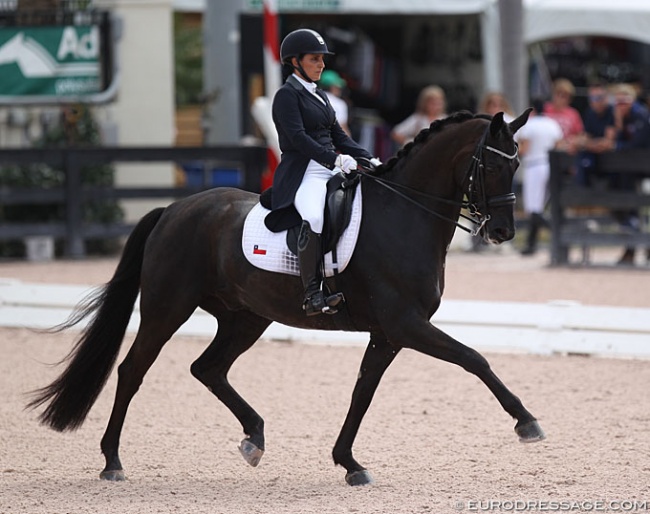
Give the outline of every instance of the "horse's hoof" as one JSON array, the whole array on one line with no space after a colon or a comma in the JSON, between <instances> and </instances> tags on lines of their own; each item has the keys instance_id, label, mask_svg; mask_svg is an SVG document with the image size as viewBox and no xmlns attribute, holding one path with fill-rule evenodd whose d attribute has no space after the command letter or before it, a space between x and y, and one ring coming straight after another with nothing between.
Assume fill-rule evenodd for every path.
<instances>
[{"instance_id":1,"label":"horse's hoof","mask_svg":"<svg viewBox=\"0 0 650 514\"><path fill-rule=\"evenodd\" d=\"M122 481L126 480L125 474L123 470L105 470L100 473L100 479L104 480L113 481Z\"/></svg>"},{"instance_id":2,"label":"horse's hoof","mask_svg":"<svg viewBox=\"0 0 650 514\"><path fill-rule=\"evenodd\" d=\"M241 445L238 447L240 452L244 458L247 463L253 467L256 467L259 463L265 451L260 449L252 443L247 439L241 440Z\"/></svg>"},{"instance_id":3,"label":"horse's hoof","mask_svg":"<svg viewBox=\"0 0 650 514\"><path fill-rule=\"evenodd\" d=\"M351 486L358 486L371 485L375 482L371 475L366 469L350 473L347 473L345 477L347 484Z\"/></svg>"},{"instance_id":4,"label":"horse's hoof","mask_svg":"<svg viewBox=\"0 0 650 514\"><path fill-rule=\"evenodd\" d=\"M519 437L519 441L523 443L528 443L537 442L545 439L545 434L536 420L532 420L522 425L516 424L515 431Z\"/></svg>"}]
</instances>

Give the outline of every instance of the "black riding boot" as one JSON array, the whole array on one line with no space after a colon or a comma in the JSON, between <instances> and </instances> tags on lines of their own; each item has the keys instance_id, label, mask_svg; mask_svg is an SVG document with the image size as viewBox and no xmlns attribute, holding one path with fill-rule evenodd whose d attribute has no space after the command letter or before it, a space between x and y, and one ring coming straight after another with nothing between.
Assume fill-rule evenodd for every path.
<instances>
[{"instance_id":1,"label":"black riding boot","mask_svg":"<svg viewBox=\"0 0 650 514\"><path fill-rule=\"evenodd\" d=\"M298 258L301 277L304 289L304 297L303 308L308 316L324 313L333 314L337 312L336 306L340 303L343 297L340 293L326 297L322 289L322 278L321 266L322 260L321 237L312 231L309 222L303 221L298 241Z\"/></svg>"},{"instance_id":2,"label":"black riding boot","mask_svg":"<svg viewBox=\"0 0 650 514\"><path fill-rule=\"evenodd\" d=\"M529 221L529 228L526 241L526 246L521 252L522 255L532 255L536 252L539 229L547 225L546 221L541 214L535 213L531 213Z\"/></svg>"}]
</instances>

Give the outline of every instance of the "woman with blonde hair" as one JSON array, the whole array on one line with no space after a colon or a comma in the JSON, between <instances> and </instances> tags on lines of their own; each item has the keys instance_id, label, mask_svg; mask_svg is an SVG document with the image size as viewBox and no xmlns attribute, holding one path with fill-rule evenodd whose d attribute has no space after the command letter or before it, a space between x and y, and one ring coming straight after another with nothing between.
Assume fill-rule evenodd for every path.
<instances>
[{"instance_id":1,"label":"woman with blonde hair","mask_svg":"<svg viewBox=\"0 0 650 514\"><path fill-rule=\"evenodd\" d=\"M419 93L415 112L408 117L393 128L391 132L391 138L401 146L413 140L418 133L424 128L428 128L433 121L446 117L446 96L444 90L439 86L433 84L422 89Z\"/></svg>"},{"instance_id":2,"label":"woman with blonde hair","mask_svg":"<svg viewBox=\"0 0 650 514\"><path fill-rule=\"evenodd\" d=\"M584 127L581 115L577 109L570 105L575 95L575 87L567 78L558 78L553 83L551 100L545 103L544 108L544 114L558 122L562 128L564 139L559 144L558 149L571 153L575 153L580 144L584 139Z\"/></svg>"},{"instance_id":3,"label":"woman with blonde hair","mask_svg":"<svg viewBox=\"0 0 650 514\"><path fill-rule=\"evenodd\" d=\"M503 93L496 91L490 91L485 93L480 102L477 113L488 114L493 116L499 112L504 112L504 119L507 123L514 119L514 114L510 104Z\"/></svg>"}]
</instances>

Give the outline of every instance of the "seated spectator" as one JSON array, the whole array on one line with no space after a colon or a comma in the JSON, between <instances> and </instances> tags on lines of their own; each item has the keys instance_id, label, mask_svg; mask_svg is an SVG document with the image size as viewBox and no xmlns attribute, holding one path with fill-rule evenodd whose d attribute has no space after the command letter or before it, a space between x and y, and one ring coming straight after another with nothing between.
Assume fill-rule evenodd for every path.
<instances>
[{"instance_id":1,"label":"seated spectator","mask_svg":"<svg viewBox=\"0 0 650 514\"><path fill-rule=\"evenodd\" d=\"M544 105L544 114L558 122L562 129L563 133L563 139L557 148L572 154L576 152L580 142L584 136L584 128L581 116L577 109L570 105L575 93L575 89L572 83L567 79L563 78L559 78L554 81L551 100Z\"/></svg>"},{"instance_id":2,"label":"seated spectator","mask_svg":"<svg viewBox=\"0 0 650 514\"><path fill-rule=\"evenodd\" d=\"M615 132L610 144L610 149L621 150L636 148L650 148L650 114L647 108L641 102L637 101L637 92L631 84L618 84L613 88L614 100L614 122ZM641 230L638 210L631 209L612 212L614 216L623 229L635 232ZM636 186L636 177L626 174L621 174L612 178L610 185L614 188L627 191L633 191ZM627 265L633 264L635 259L635 247L627 247L617 263Z\"/></svg>"},{"instance_id":3,"label":"seated spectator","mask_svg":"<svg viewBox=\"0 0 650 514\"><path fill-rule=\"evenodd\" d=\"M444 90L435 84L422 89L418 97L415 112L394 127L391 133L391 137L398 145L402 146L414 139L421 130L430 126L432 122L447 116L446 111L446 96Z\"/></svg>"},{"instance_id":4,"label":"seated spectator","mask_svg":"<svg viewBox=\"0 0 650 514\"><path fill-rule=\"evenodd\" d=\"M615 124L614 149L619 150L633 148L650 148L650 128L649 113L647 107L637 100L637 94L635 88L629 84L620 84L614 87L613 91L615 103L614 108L614 120Z\"/></svg>"},{"instance_id":5,"label":"seated spectator","mask_svg":"<svg viewBox=\"0 0 650 514\"><path fill-rule=\"evenodd\" d=\"M584 137L580 144L581 151L578 157L577 173L576 180L581 185L590 185L592 179L596 172L595 166L597 154L612 148L612 141L615 135L614 120L614 109L609 100L609 94L605 87L598 82L589 86L588 91L588 106L583 114Z\"/></svg>"},{"instance_id":6,"label":"seated spectator","mask_svg":"<svg viewBox=\"0 0 650 514\"><path fill-rule=\"evenodd\" d=\"M482 97L477 110L478 113L488 114L493 116L499 112L504 112L504 119L507 123L514 119L514 113L505 95L497 91L489 91Z\"/></svg>"}]
</instances>

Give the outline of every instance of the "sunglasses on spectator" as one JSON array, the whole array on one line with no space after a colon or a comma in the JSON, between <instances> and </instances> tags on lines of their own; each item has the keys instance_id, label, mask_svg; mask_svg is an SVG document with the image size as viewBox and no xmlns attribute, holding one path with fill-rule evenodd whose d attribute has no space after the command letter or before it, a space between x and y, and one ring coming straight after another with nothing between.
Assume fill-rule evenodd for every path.
<instances>
[{"instance_id":1,"label":"sunglasses on spectator","mask_svg":"<svg viewBox=\"0 0 650 514\"><path fill-rule=\"evenodd\" d=\"M602 101L606 99L606 95L604 94L592 94L594 95L589 95L589 99L592 101Z\"/></svg>"}]
</instances>

